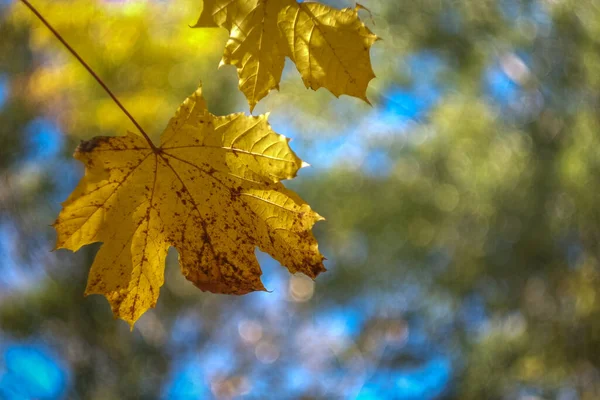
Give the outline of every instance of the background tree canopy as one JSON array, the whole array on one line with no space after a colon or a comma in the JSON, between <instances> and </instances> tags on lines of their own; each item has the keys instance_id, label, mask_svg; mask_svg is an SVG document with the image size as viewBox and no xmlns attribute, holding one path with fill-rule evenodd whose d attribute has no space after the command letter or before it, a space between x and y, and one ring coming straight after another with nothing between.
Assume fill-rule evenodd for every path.
<instances>
[{"instance_id":1,"label":"background tree canopy","mask_svg":"<svg viewBox=\"0 0 600 400\"><path fill-rule=\"evenodd\" d=\"M371 49L376 78L369 87L373 108L356 99L305 90L292 65L287 64L280 89L258 104L255 114L270 110L274 130L293 138L292 148L312 166L289 185L328 220L315 226L328 271L316 280L290 275L266 255L260 255L265 286L274 292L234 297L199 292L179 274L175 251L167 257L166 282L157 308L143 315L131 334L126 323L112 319L107 301L99 296L82 297L88 270L98 246L93 245L78 253L50 252L56 236L50 225L84 170L70 155L80 140L99 135L120 135L134 127L79 64L18 1L0 0L0 395L3 399L53 398L118 399L277 398L420 399L599 399L600 391L600 99L600 5L597 1L471 0L363 0L372 13L360 12L371 29L384 39ZM38 1L33 3L107 83L146 130L156 138L177 106L202 80L210 112L220 115L249 109L232 67L217 68L228 33L218 29L189 29L201 10L197 1ZM348 0L325 2L338 7L355 6Z\"/></svg>"}]
</instances>

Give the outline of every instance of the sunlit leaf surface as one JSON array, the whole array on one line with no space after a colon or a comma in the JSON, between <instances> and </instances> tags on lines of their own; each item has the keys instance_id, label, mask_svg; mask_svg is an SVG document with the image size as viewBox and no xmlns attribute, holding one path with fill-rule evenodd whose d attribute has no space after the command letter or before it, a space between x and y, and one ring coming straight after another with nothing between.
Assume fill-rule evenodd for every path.
<instances>
[{"instance_id":1,"label":"sunlit leaf surface","mask_svg":"<svg viewBox=\"0 0 600 400\"><path fill-rule=\"evenodd\" d=\"M286 56L293 60L306 86L316 90L324 86L338 97L343 94L353 96L368 102L366 95L367 86L374 77L369 54L370 47L378 39L358 17L358 8L340 10L315 2L298 3L294 0L279 0L275 1L261 0L205 0L202 13L195 27L225 27L230 34L221 63L235 65L238 70L240 90L245 94L251 109L273 89L278 89Z\"/></svg>"},{"instance_id":2,"label":"sunlit leaf surface","mask_svg":"<svg viewBox=\"0 0 600 400\"><path fill-rule=\"evenodd\" d=\"M219 117L208 113L200 89L183 103L161 136L160 147L156 148L140 136L132 133L122 137L98 137L83 143L76 150L75 157L86 165L86 174L66 202L55 224L58 237L57 247L75 251L89 243L104 242L91 269L86 294L104 294L110 302L115 314L132 325L149 308L155 306L164 280L164 264L168 249L172 246L178 250L182 274L200 289L217 293L242 294L265 289L260 279L261 270L254 254L256 246L273 256L292 273L301 272L313 278L324 270L317 243L311 232L312 225L322 218L294 193L286 189L279 181L294 177L303 163L289 147L286 138L272 131L265 116L251 117L240 114Z\"/></svg>"}]
</instances>

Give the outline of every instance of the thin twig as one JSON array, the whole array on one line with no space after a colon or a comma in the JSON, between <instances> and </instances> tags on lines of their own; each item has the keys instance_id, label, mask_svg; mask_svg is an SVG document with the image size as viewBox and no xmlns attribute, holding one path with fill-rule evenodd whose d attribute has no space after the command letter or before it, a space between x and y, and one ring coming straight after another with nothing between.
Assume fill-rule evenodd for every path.
<instances>
[{"instance_id":1,"label":"thin twig","mask_svg":"<svg viewBox=\"0 0 600 400\"><path fill-rule=\"evenodd\" d=\"M27 0L21 0L21 2L27 6L41 21L85 68L95 79L130 120L137 128L149 144L152 149L156 151L157 149L147 134L133 117L105 84L91 68L78 54L46 20Z\"/></svg>"}]
</instances>

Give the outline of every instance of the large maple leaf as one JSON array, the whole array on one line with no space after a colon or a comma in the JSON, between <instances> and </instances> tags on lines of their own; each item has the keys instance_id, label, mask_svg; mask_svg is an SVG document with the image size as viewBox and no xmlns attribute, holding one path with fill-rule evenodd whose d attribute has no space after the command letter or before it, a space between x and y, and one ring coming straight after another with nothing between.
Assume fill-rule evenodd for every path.
<instances>
[{"instance_id":1,"label":"large maple leaf","mask_svg":"<svg viewBox=\"0 0 600 400\"><path fill-rule=\"evenodd\" d=\"M298 195L284 187L279 181L294 177L303 163L289 147L287 139L271 130L266 116L251 117L241 114L214 116L208 112L200 89L182 104L162 135L159 147L133 133L120 137L98 137L79 145L74 156L86 165L86 173L68 199L54 225L58 235L56 247L75 251L88 243L103 242L91 268L86 294L102 294L107 297L115 314L132 325L150 307L155 307L164 278L164 263L169 246L177 248L182 274L201 289L217 293L240 294L265 289L260 279L261 270L254 253L256 246L273 256L292 273L301 272L313 278L324 270L317 243L311 232L312 225L321 219Z\"/></svg>"},{"instance_id":2,"label":"large maple leaf","mask_svg":"<svg viewBox=\"0 0 600 400\"><path fill-rule=\"evenodd\" d=\"M299 3L295 0L204 0L204 8L195 27L225 27L230 33L221 63L234 65L238 68L239 88L247 98L251 109L274 88L278 89L286 56L293 60L306 86L316 90L321 87L325 87L338 97L342 94L353 96L368 102L366 91L369 81L375 77L371 65L369 53L371 45L379 38L371 32L358 17L358 7L339 10L316 2L305 2Z\"/></svg>"}]
</instances>

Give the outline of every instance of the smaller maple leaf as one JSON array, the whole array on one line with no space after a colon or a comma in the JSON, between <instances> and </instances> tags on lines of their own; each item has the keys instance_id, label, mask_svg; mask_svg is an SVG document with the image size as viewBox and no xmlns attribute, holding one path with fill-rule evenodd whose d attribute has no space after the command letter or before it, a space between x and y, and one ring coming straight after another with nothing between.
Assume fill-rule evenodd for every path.
<instances>
[{"instance_id":1,"label":"smaller maple leaf","mask_svg":"<svg viewBox=\"0 0 600 400\"><path fill-rule=\"evenodd\" d=\"M149 308L155 306L164 280L164 262L168 250L172 245L178 251L180 267L184 276L200 289L216 293L239 294L265 290L260 278L262 273L254 252L256 246L276 259L292 273L301 272L313 278L325 270L317 243L311 231L312 225L322 219L298 195L284 187L280 180L293 178L303 163L289 147L287 138L272 131L266 116L250 117L240 113L221 117L210 114L199 89L180 106L162 134L159 147L133 133L120 137L97 137L80 145L73 156L85 164L86 173L66 202L54 225L57 232L57 248L76 250L89 243L103 242L90 271L86 294L103 294L108 299L115 315L132 325Z\"/></svg>"},{"instance_id":2,"label":"smaller maple leaf","mask_svg":"<svg viewBox=\"0 0 600 400\"><path fill-rule=\"evenodd\" d=\"M369 54L370 48L379 38L368 29L358 16L358 10L365 7L347 8L340 10L315 2L298 2L294 0L204 0L204 8L194 28L221 26L230 32L221 63L234 65L238 68L239 87L246 97L252 111L257 103L273 89L278 89L286 56L293 60L306 86L314 90L325 87L337 97L344 94L359 98L369 103L366 94L368 84L374 77Z\"/></svg>"}]
</instances>

